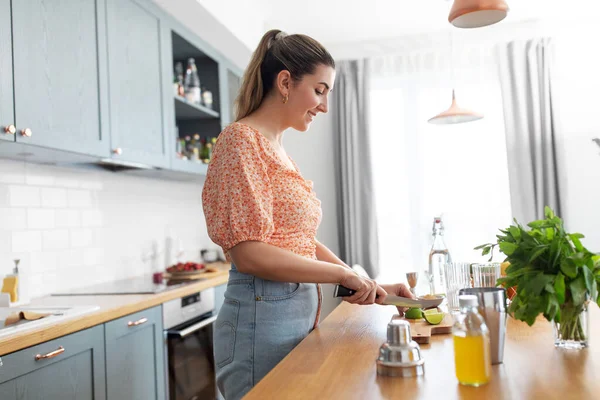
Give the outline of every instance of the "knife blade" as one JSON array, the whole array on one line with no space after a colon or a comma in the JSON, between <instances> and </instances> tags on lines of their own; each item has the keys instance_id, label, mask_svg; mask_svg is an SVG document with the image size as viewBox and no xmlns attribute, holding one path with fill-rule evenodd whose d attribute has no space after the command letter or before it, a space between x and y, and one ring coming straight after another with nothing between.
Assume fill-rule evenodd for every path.
<instances>
[{"instance_id":1,"label":"knife blade","mask_svg":"<svg viewBox=\"0 0 600 400\"><path fill-rule=\"evenodd\" d=\"M442 297L434 299L414 299L393 295L387 295L383 303L385 305L394 305L399 307L418 308L431 308L439 306L443 302L444 298ZM334 292L334 297L345 297L353 295L355 291L346 287L340 285L336 285Z\"/></svg>"}]
</instances>

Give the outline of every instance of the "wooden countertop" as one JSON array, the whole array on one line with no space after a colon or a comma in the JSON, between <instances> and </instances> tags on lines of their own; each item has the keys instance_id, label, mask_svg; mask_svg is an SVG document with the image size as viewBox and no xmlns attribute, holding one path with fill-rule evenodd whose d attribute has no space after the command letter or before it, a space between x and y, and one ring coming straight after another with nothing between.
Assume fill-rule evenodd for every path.
<instances>
[{"instance_id":1,"label":"wooden countertop","mask_svg":"<svg viewBox=\"0 0 600 400\"><path fill-rule=\"evenodd\" d=\"M99 310L51 325L9 336L0 340L0 356L87 328L139 311L161 304L170 300L223 284L227 282L230 264L216 263L207 266L217 268L218 272L214 273L211 278L195 281L184 286L156 294L134 295L103 295L65 296L49 296L33 300L28 306L82 306L89 305L100 306Z\"/></svg>"},{"instance_id":2,"label":"wooden countertop","mask_svg":"<svg viewBox=\"0 0 600 400\"><path fill-rule=\"evenodd\" d=\"M479 388L459 386L455 376L452 335L433 335L430 344L420 345L425 359L425 376L417 378L378 377L375 363L380 345L386 340L387 324L396 311L394 306L358 306L343 302L303 341L246 396L245 400L274 398L281 399L445 399L597 399L600 392L600 332L600 312L595 304L590 307L590 347L581 351L554 349L551 325L543 319L537 321L532 328L509 317L503 364L492 366L493 374L491 383Z\"/></svg>"}]
</instances>

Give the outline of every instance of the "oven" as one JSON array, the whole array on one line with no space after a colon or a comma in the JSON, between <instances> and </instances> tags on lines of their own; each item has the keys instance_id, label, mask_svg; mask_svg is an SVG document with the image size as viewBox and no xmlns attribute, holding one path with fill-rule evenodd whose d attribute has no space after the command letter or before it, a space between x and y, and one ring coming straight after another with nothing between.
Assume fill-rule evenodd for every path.
<instances>
[{"instance_id":1,"label":"oven","mask_svg":"<svg viewBox=\"0 0 600 400\"><path fill-rule=\"evenodd\" d=\"M215 293L213 287L181 298L172 300L163 304L163 321L165 336L165 358L167 362L166 375L168 398L172 400L192 400L217 399L213 350L213 324L216 319L215 306Z\"/></svg>"}]
</instances>

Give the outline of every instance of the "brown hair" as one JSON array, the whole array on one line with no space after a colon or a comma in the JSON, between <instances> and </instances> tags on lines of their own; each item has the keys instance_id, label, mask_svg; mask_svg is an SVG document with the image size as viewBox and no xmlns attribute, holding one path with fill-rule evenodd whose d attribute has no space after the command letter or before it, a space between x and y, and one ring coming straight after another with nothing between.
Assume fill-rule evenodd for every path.
<instances>
[{"instance_id":1,"label":"brown hair","mask_svg":"<svg viewBox=\"0 0 600 400\"><path fill-rule=\"evenodd\" d=\"M258 108L267 94L272 90L276 76L283 70L289 71L293 80L300 81L304 75L314 73L319 64L335 68L335 63L331 55L320 43L308 36L299 34L287 35L279 30L269 30L262 38L257 48L253 54L250 62L244 74L243 81L236 102L236 122L247 116Z\"/></svg>"}]
</instances>

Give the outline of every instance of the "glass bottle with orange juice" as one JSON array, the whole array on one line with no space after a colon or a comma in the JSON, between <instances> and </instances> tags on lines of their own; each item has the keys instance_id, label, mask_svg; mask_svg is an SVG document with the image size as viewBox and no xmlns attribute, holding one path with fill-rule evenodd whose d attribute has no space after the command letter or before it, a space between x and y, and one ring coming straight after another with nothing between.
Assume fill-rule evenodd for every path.
<instances>
[{"instance_id":1,"label":"glass bottle with orange juice","mask_svg":"<svg viewBox=\"0 0 600 400\"><path fill-rule=\"evenodd\" d=\"M482 316L477 312L478 300L476 296L472 295L463 295L459 297L460 314L455 317L455 321L452 332L453 336L456 376L460 384L471 386L480 386L488 383L491 375L491 361L489 331Z\"/></svg>"}]
</instances>

